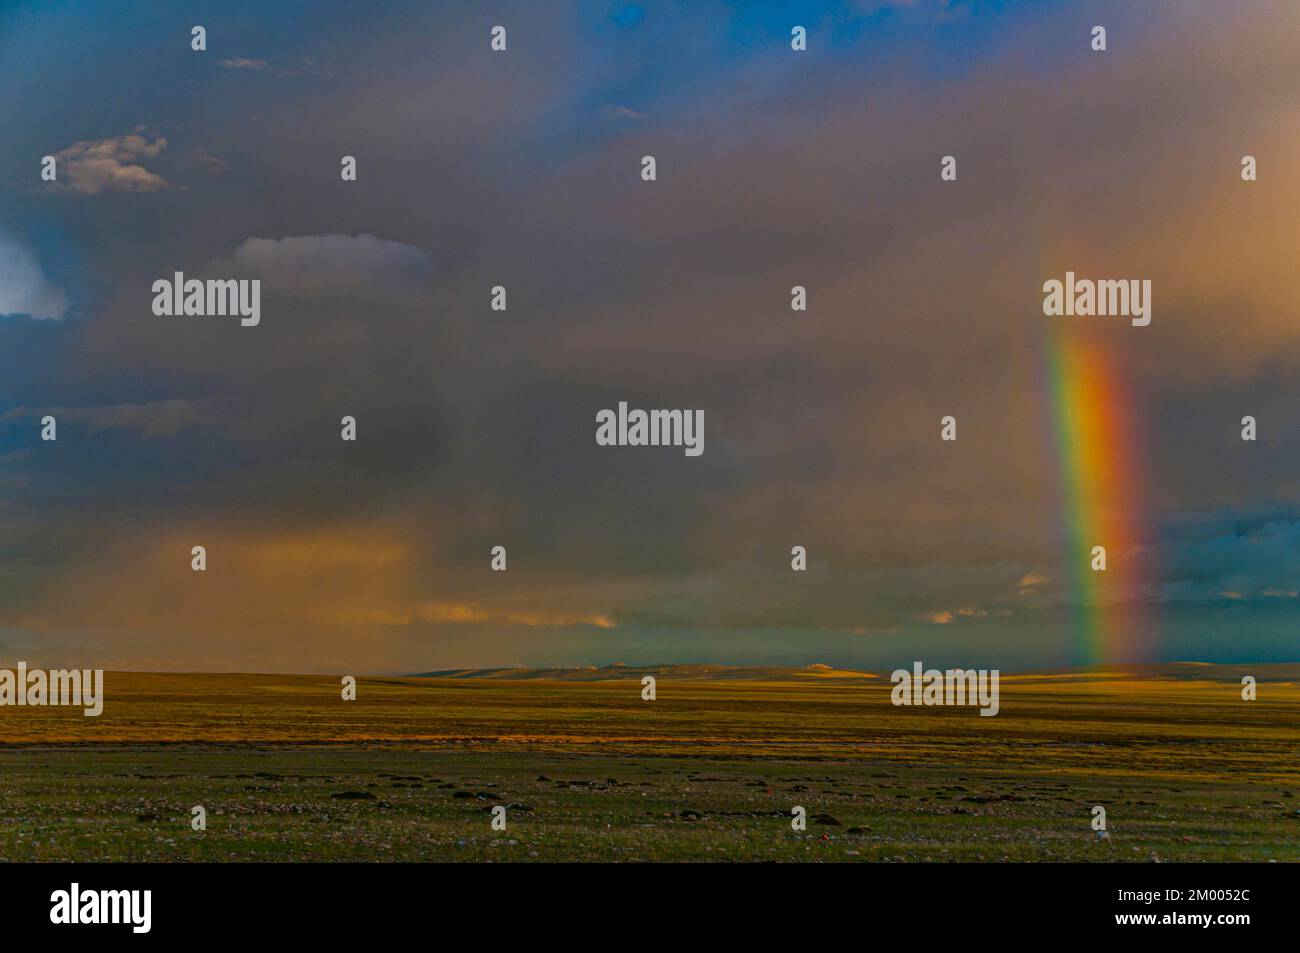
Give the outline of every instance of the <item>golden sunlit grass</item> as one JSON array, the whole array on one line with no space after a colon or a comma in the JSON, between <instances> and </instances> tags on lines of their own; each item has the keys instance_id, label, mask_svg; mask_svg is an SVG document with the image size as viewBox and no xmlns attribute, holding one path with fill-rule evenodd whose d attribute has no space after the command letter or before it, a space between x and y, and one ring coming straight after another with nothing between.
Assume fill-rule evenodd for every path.
<instances>
[{"instance_id":1,"label":"golden sunlit grass","mask_svg":"<svg viewBox=\"0 0 1300 953\"><path fill-rule=\"evenodd\" d=\"M362 859L422 856L615 859L619 857L801 859L816 844L817 858L1003 859L1297 859L1300 728L1300 693L1295 668L1258 666L1259 700L1241 700L1238 669L1215 666L1003 678L1000 714L982 719L976 709L894 707L887 678L798 674L761 680L660 677L656 702L643 701L636 673L606 681L505 678L361 678L356 702L341 701L339 681L332 677L107 673L104 713L95 719L68 708L0 708L0 857L33 849L48 860L99 849L115 857L218 859ZM493 840L484 815L492 790L516 814L513 837ZM787 820L794 803L842 821L796 837ZM199 802L223 812L201 837L188 828L188 807ZM1099 843L1087 826L1093 804L1107 805L1114 836ZM343 790L381 794L342 803L330 796ZM355 838L321 836L343 825Z\"/></svg>"}]
</instances>

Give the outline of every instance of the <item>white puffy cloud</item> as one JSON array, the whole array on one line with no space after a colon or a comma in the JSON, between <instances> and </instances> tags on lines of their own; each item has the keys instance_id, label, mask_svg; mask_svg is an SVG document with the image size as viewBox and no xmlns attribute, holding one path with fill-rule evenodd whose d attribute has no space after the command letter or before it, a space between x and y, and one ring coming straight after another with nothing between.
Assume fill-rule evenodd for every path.
<instances>
[{"instance_id":1,"label":"white puffy cloud","mask_svg":"<svg viewBox=\"0 0 1300 953\"><path fill-rule=\"evenodd\" d=\"M424 284L433 272L432 255L418 247L369 235L328 234L279 238L250 238L241 243L230 258L208 263L205 269L208 273L237 278L255 277L264 279L264 293L307 297L336 296L361 293L376 297L412 291Z\"/></svg>"},{"instance_id":2,"label":"white puffy cloud","mask_svg":"<svg viewBox=\"0 0 1300 953\"><path fill-rule=\"evenodd\" d=\"M25 314L35 319L58 319L63 317L69 304L68 296L58 287L47 279L33 251L20 241L0 233L0 314Z\"/></svg>"},{"instance_id":3,"label":"white puffy cloud","mask_svg":"<svg viewBox=\"0 0 1300 953\"><path fill-rule=\"evenodd\" d=\"M164 178L138 164L137 160L156 157L167 148L167 138L157 137L151 143L139 134L133 133L118 137L89 141L80 141L56 154L58 162L58 179L72 192L91 196L106 191L146 192L167 188L168 184Z\"/></svg>"}]
</instances>

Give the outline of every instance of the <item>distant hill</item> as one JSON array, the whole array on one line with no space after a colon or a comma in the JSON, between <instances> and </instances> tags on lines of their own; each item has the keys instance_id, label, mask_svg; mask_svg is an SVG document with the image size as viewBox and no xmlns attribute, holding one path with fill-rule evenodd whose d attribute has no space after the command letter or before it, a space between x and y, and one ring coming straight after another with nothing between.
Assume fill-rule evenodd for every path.
<instances>
[{"instance_id":1,"label":"distant hill","mask_svg":"<svg viewBox=\"0 0 1300 953\"><path fill-rule=\"evenodd\" d=\"M506 681L544 680L583 682L639 680L646 675L677 681L695 681L847 682L888 679L890 671L872 672L836 668L819 663L803 667L750 667L704 664L674 664L635 666L614 663L600 667L590 666L559 668L506 667L431 671L398 677L495 680ZM1132 678L1176 681L1229 680L1238 681L1245 675L1252 675L1262 682L1300 682L1300 663L1250 663L1216 664L1188 661L1138 665L1111 665L1011 673L1004 670L1002 677L1009 681L1052 681L1061 683Z\"/></svg>"},{"instance_id":2,"label":"distant hill","mask_svg":"<svg viewBox=\"0 0 1300 953\"><path fill-rule=\"evenodd\" d=\"M537 669L518 667L510 668L457 669L419 673L408 677L474 679L587 681L638 680L647 675L676 681L689 680L806 681L878 679L880 675L816 664L803 668L763 667L743 667L699 664L657 665L636 667L615 663L601 667L544 668Z\"/></svg>"}]
</instances>

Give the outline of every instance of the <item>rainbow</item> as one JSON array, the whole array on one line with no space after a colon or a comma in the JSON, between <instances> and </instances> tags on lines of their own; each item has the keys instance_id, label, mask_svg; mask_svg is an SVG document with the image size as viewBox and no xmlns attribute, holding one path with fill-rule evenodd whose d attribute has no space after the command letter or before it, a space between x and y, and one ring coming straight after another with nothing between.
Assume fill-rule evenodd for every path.
<instances>
[{"instance_id":1,"label":"rainbow","mask_svg":"<svg viewBox=\"0 0 1300 953\"><path fill-rule=\"evenodd\" d=\"M1137 408L1112 346L1097 337L1098 328L1060 325L1050 330L1050 360L1055 428L1064 496L1067 590L1072 611L1074 663L1084 665L1149 660L1154 639L1154 624L1143 597L1148 578L1143 472L1138 438ZM1097 545L1106 547L1106 572L1092 570L1092 550Z\"/></svg>"}]
</instances>

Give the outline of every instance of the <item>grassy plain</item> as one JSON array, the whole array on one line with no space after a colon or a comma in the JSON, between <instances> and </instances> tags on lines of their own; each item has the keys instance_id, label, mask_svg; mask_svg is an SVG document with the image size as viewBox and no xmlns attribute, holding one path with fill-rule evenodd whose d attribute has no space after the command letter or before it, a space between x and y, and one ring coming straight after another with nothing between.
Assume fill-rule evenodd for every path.
<instances>
[{"instance_id":1,"label":"grassy plain","mask_svg":"<svg viewBox=\"0 0 1300 953\"><path fill-rule=\"evenodd\" d=\"M1135 861L1300 861L1300 666L1168 666L1164 669L1003 677L999 716L982 719L975 708L909 708L890 705L888 679L834 672L659 669L656 701L641 700L640 670L564 673L470 673L479 677L361 678L356 701L342 702L338 679L312 676L108 673L103 715L87 719L78 708L0 708L0 860L432 860ZM1101 841L1089 827L1094 804L1106 807L1110 837ZM1259 678L1259 700L1240 699L1242 673ZM807 831L791 830L790 810L807 808ZM207 830L190 829L194 804L207 809ZM507 830L492 831L490 811L506 806Z\"/></svg>"}]
</instances>

